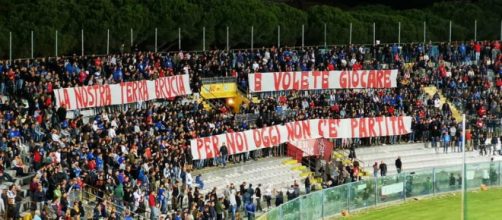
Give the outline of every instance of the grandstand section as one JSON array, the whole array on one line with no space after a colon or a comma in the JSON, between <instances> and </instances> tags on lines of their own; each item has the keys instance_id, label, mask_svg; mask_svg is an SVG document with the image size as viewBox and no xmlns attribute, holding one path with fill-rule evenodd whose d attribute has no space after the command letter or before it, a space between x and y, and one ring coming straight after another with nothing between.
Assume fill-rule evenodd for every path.
<instances>
[{"instance_id":1,"label":"grandstand section","mask_svg":"<svg viewBox=\"0 0 502 220\"><path fill-rule=\"evenodd\" d=\"M232 183L235 185L239 185L245 182L247 187L248 184L252 184L255 188L261 183L263 191L264 189L269 187L272 189L285 191L296 181L300 184L304 178L301 175L302 171L297 168L302 165L288 158L272 158L266 158L255 161L251 160L246 163L237 164L224 168L212 168L193 173L196 175L200 173L204 181L204 188L201 192L208 192L215 188L221 193L225 187Z\"/></svg>"},{"instance_id":2,"label":"grandstand section","mask_svg":"<svg viewBox=\"0 0 502 220\"><path fill-rule=\"evenodd\" d=\"M462 163L462 152L455 152L443 153L443 148L434 149L432 148L425 148L423 143L416 143L414 144L404 144L380 146L366 147L356 148L356 154L358 159L363 162L365 171L372 175L373 168L372 166L376 161L379 165L383 160L387 165L387 175L393 175L397 174L395 163L395 161L399 156L403 164L403 172L413 172L425 168L441 167L444 166L458 165ZM502 159L498 154L493 156L480 156L479 151L468 151L466 154L466 160L468 163L487 162L493 158L497 161Z\"/></svg>"}]
</instances>

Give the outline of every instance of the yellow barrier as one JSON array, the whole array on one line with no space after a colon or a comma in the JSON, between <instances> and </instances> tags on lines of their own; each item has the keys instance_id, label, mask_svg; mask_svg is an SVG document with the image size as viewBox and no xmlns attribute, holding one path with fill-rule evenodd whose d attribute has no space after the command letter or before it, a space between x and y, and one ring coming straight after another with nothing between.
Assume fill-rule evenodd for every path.
<instances>
[{"instance_id":1,"label":"yellow barrier","mask_svg":"<svg viewBox=\"0 0 502 220\"><path fill-rule=\"evenodd\" d=\"M205 99L212 99L229 98L237 96L237 87L236 83L218 83L214 84L208 84L202 85L200 95Z\"/></svg>"}]
</instances>

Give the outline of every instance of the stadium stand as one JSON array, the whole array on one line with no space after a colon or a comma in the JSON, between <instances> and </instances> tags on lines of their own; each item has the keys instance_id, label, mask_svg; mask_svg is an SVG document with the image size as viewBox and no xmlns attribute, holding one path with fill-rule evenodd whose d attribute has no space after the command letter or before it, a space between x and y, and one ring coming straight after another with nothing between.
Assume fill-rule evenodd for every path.
<instances>
[{"instance_id":1,"label":"stadium stand","mask_svg":"<svg viewBox=\"0 0 502 220\"><path fill-rule=\"evenodd\" d=\"M436 150L432 148L425 148L423 143L419 143L417 144L407 144L380 146L365 148L367 147L355 149L359 160L363 161L363 169L368 171L372 174L375 161L379 166L382 161L387 165L387 170L386 175L390 176L397 174L395 163L395 161L399 156L403 164L402 171L409 172L414 172L425 168L442 167L454 165L458 165L462 163L462 155L457 148L457 152L451 152L447 154L443 153L443 149L439 148ZM486 162L490 161L490 157L480 156L479 151L468 151L466 154L466 162L469 163ZM492 156L496 161L500 160L501 156ZM377 176L381 176L379 172Z\"/></svg>"},{"instance_id":2,"label":"stadium stand","mask_svg":"<svg viewBox=\"0 0 502 220\"><path fill-rule=\"evenodd\" d=\"M284 178L272 178L273 187L289 186L286 192L276 189L261 194L273 197L276 205L298 197L303 188L317 182L324 188L362 179L360 168L366 169L375 159L402 157L404 169L428 167L429 158L441 159L445 164L456 163L460 154L435 154L423 147L425 142L440 149L457 146L460 141L458 114L462 111L468 115L469 136L465 137L470 147L486 156L486 149L500 149L501 121L501 65L500 42L482 42L423 44L352 45L336 46L327 50L313 47L301 48L266 48L255 50L156 53L140 52L99 56L46 58L0 62L0 93L5 101L0 104L0 172L6 209L0 212L10 219L32 214L50 219L81 216L92 218L119 218L146 217L156 219L161 215L169 215L173 219L190 216L197 220L236 215L235 210L253 209L257 185L268 176L261 168ZM363 138L333 139L334 148L352 148L348 156L354 163L344 163L345 159L323 163L317 160L307 173L297 161L283 161L287 146L283 144L257 151L234 154L225 159L240 164L231 168L221 168L223 155L196 160L189 142L194 139L233 133L307 119L347 119L377 116L409 116L412 120L410 134ZM398 70L396 88L376 89L350 89L249 93L249 76L253 73L293 71L362 70L394 69ZM103 97L105 92L97 93L97 89L117 86L122 86L136 95L122 98L129 104L95 107L97 101L66 99L65 94L72 89ZM188 86L194 94L177 97L157 91L158 100L152 100L137 93L143 85L168 79L180 80L188 75ZM192 171L208 167L219 167L197 178ZM229 183L240 184L244 181L254 183L252 187L226 188ZM205 182L208 187L218 187L204 194L197 186ZM476 156L474 152L469 154L473 161L489 158ZM75 107L75 102L85 103L89 109ZM313 174L316 180L305 178L304 173ZM256 159L255 166L241 164ZM400 145L405 142L423 142L419 144ZM257 159L271 156L281 159ZM381 146L386 147L364 148L359 146ZM393 172L390 160L388 173ZM234 92L226 94L230 87Z\"/></svg>"}]
</instances>

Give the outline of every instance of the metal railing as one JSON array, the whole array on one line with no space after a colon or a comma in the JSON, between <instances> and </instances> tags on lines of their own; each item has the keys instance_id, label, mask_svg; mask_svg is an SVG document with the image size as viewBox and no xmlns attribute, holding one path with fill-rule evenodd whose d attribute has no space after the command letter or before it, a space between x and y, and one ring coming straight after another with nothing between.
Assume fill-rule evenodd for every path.
<instances>
[{"instance_id":1,"label":"metal railing","mask_svg":"<svg viewBox=\"0 0 502 220\"><path fill-rule=\"evenodd\" d=\"M201 78L201 79L202 84L206 84L223 83L232 83L236 82L236 78L234 77L209 77L205 78Z\"/></svg>"},{"instance_id":2,"label":"metal railing","mask_svg":"<svg viewBox=\"0 0 502 220\"><path fill-rule=\"evenodd\" d=\"M462 164L458 165L424 169L417 170L413 172L405 172L397 175L366 179L361 181L348 183L308 194L287 202L263 215L258 218L271 220L280 219L288 220L293 219L309 220L322 219L332 216L338 215L343 211L349 212L373 207L392 202L403 202L410 198L425 196L434 196L438 194L461 190L462 174ZM501 172L502 162L498 161L496 162L489 162L466 164L466 185L467 189L473 189L478 188L483 184L487 186L502 186L502 174Z\"/></svg>"}]
</instances>

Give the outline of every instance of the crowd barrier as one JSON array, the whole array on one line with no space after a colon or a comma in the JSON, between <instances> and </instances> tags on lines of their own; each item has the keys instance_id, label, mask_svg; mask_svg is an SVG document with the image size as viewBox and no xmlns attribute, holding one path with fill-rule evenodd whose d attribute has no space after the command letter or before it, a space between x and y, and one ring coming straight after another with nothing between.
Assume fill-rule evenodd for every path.
<instances>
[{"instance_id":1,"label":"crowd barrier","mask_svg":"<svg viewBox=\"0 0 502 220\"><path fill-rule=\"evenodd\" d=\"M258 220L274 220L278 219L289 220L297 219L304 220L311 220L322 219L340 214L344 211L351 212L378 206L383 204L392 203L402 203L411 198L426 196L434 196L438 194L461 190L462 174L462 165L450 166L417 170L413 172L404 172L397 175L365 179L357 182L353 182L330 188L304 195L293 200L289 201L259 217ZM487 186L502 186L501 180L502 176L501 170L502 162L499 161L495 162L490 162L466 164L466 185L467 189L474 189L478 188L483 184Z\"/></svg>"}]
</instances>

